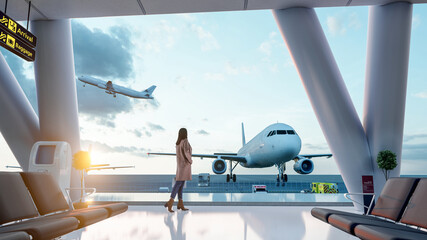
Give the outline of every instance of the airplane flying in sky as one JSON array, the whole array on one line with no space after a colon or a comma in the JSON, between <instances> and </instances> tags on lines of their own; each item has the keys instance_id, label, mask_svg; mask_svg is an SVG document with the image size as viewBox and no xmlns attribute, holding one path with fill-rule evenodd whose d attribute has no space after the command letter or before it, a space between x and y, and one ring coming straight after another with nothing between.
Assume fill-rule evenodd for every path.
<instances>
[{"instance_id":1,"label":"airplane flying in sky","mask_svg":"<svg viewBox=\"0 0 427 240\"><path fill-rule=\"evenodd\" d=\"M194 157L207 158L216 158L212 164L212 171L216 174L224 174L227 168L226 160L229 160L229 174L227 174L227 183L231 180L236 181L236 176L233 172L234 168L239 164L244 167L249 168L262 168L276 166L278 170L277 180L278 184L282 181L287 183L287 174L285 174L286 166L286 162L294 160L293 169L300 174L308 174L313 171L314 165L310 158L317 157L325 157L330 158L333 154L310 154L306 155L300 154L301 144L301 139L291 126L281 123L276 123L268 126L247 143L245 140L244 127L242 122L242 139L243 147L236 153L215 153L211 155L207 154L193 154ZM174 153L147 153L150 155L177 155ZM234 167L232 162L235 162Z\"/></svg>"},{"instance_id":2,"label":"airplane flying in sky","mask_svg":"<svg viewBox=\"0 0 427 240\"><path fill-rule=\"evenodd\" d=\"M129 97L145 99L153 99L152 94L156 87L155 85L152 86L145 90L140 92L127 88L117 85L113 85L112 81L106 81L108 82L93 77L87 76L82 76L77 78L84 83L86 83L83 85L89 84L106 90L105 92L109 94L112 94L115 98L117 94L121 94Z\"/></svg>"}]
</instances>

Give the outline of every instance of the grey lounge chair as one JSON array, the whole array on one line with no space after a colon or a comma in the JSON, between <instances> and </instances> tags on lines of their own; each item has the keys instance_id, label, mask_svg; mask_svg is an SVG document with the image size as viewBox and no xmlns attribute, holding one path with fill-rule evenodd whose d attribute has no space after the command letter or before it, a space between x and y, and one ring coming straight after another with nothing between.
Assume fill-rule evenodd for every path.
<instances>
[{"instance_id":1,"label":"grey lounge chair","mask_svg":"<svg viewBox=\"0 0 427 240\"><path fill-rule=\"evenodd\" d=\"M53 219L40 218L32 199L19 173L11 172L0 172L0 233L6 233L22 231L32 236L32 238L36 240L43 239L50 239L55 238L76 230L78 226L78 221L76 218L72 217ZM16 236L16 234L12 234L11 236Z\"/></svg>"},{"instance_id":2,"label":"grey lounge chair","mask_svg":"<svg viewBox=\"0 0 427 240\"><path fill-rule=\"evenodd\" d=\"M116 203L87 208L72 210L63 195L61 190L52 176L48 173L32 172L22 172L21 175L28 188L29 191L32 196L40 214L44 215L49 214L53 214L48 217L57 217L72 216L78 218L80 222L79 228L84 227L120 213L125 212L128 208L127 204L123 203Z\"/></svg>"}]
</instances>

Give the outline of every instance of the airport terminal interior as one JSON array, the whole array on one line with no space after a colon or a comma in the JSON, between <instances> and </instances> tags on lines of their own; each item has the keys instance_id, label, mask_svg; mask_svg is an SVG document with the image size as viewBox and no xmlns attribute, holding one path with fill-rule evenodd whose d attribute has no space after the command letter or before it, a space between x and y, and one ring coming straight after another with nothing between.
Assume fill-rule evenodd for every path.
<instances>
[{"instance_id":1,"label":"airport terminal interior","mask_svg":"<svg viewBox=\"0 0 427 240\"><path fill-rule=\"evenodd\" d=\"M426 0L397 1L393 0L307 0L303 1L287 0L257 1L253 0L103 0L80 1L58 0L0 0L0 116L0 239L54 239L75 240L112 239L242 239L246 240L305 239L427 239L427 207L424 200L427 195L425 104L427 93L425 81L425 44ZM182 188L184 202L168 200L182 179L186 180Z\"/></svg>"}]
</instances>

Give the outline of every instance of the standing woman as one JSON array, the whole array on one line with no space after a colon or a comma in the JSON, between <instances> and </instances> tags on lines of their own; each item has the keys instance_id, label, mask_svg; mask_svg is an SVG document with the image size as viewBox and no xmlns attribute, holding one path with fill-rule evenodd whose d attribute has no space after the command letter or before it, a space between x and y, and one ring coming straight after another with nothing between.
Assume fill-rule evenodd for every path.
<instances>
[{"instance_id":1,"label":"standing woman","mask_svg":"<svg viewBox=\"0 0 427 240\"><path fill-rule=\"evenodd\" d=\"M191 158L192 154L192 150L191 146L188 141L187 136L187 131L185 128L181 128L178 134L178 138L176 144L177 170L176 171L176 181L174 186L173 186L169 201L163 206L167 207L169 212L174 212L172 208L176 194L178 193L178 197L179 201L176 209L180 209L186 212L188 209L184 207L182 193L185 182L186 181L192 180L191 169L192 160Z\"/></svg>"}]
</instances>

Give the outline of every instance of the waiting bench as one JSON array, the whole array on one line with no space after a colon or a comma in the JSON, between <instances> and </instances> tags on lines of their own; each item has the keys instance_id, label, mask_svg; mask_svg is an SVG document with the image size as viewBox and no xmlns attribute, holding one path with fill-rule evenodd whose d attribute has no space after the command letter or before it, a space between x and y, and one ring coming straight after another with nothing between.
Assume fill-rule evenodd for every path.
<instances>
[{"instance_id":1,"label":"waiting bench","mask_svg":"<svg viewBox=\"0 0 427 240\"><path fill-rule=\"evenodd\" d=\"M9 236L4 239L25 239L23 233L31 235L32 239L50 239L58 237L73 231L87 226L126 211L128 207L126 203L116 203L75 210L70 207L57 183L51 175L47 173L26 172L20 173L4 172L0 172L0 240L6 234L15 233Z\"/></svg>"},{"instance_id":2,"label":"waiting bench","mask_svg":"<svg viewBox=\"0 0 427 240\"><path fill-rule=\"evenodd\" d=\"M375 206L368 215L364 215L322 208L313 208L310 213L315 217L339 229L363 239L387 239L392 240L401 239L427 240L427 179L409 178L391 178L386 183L381 193Z\"/></svg>"}]
</instances>

